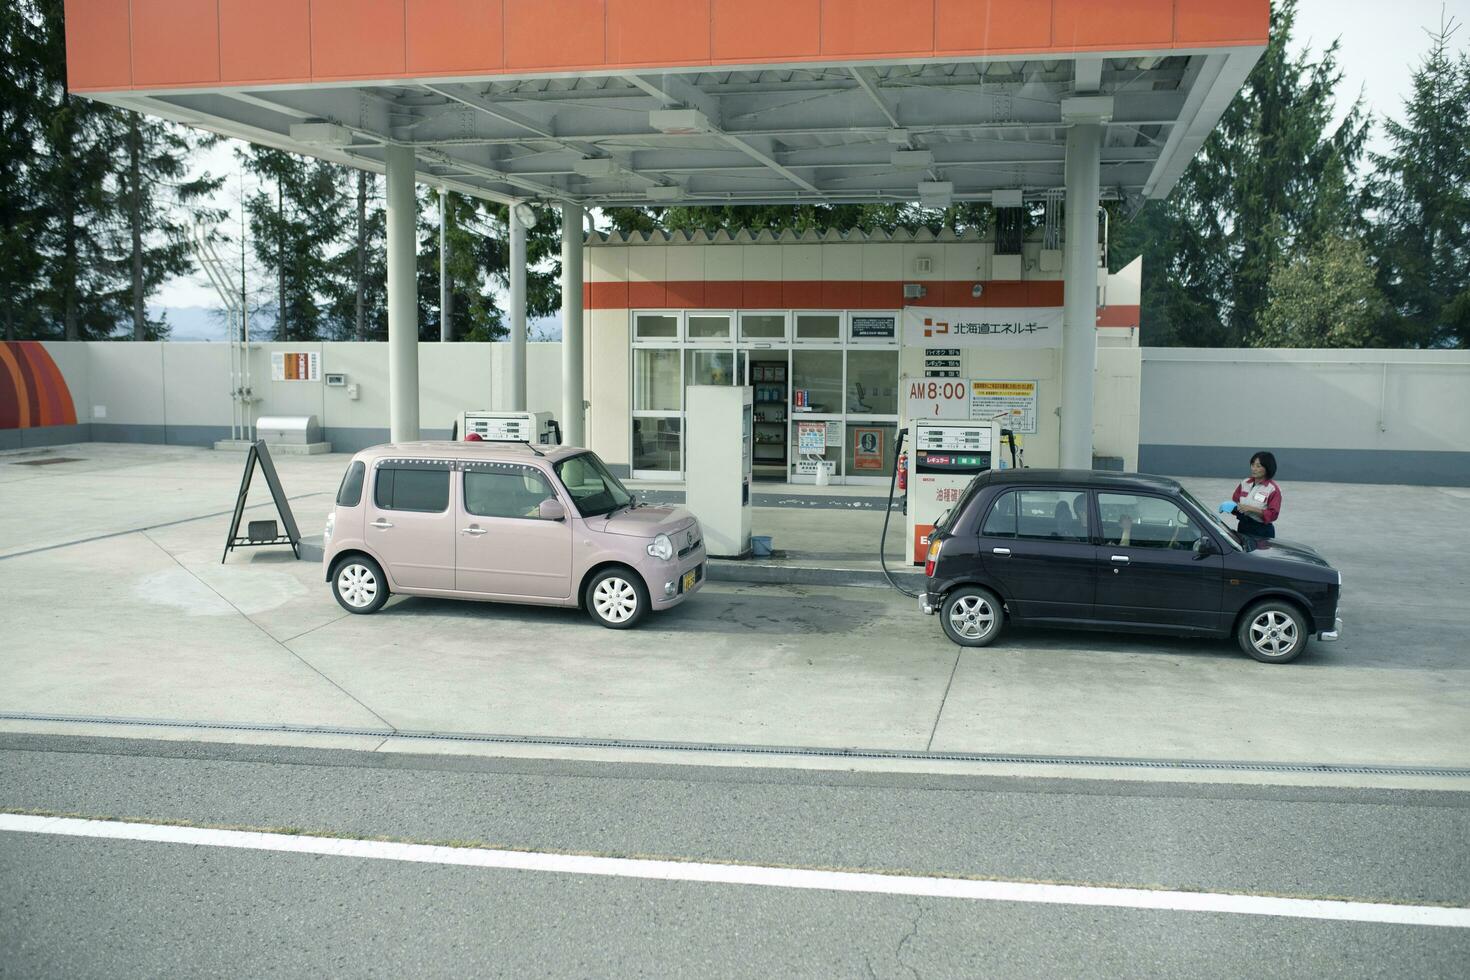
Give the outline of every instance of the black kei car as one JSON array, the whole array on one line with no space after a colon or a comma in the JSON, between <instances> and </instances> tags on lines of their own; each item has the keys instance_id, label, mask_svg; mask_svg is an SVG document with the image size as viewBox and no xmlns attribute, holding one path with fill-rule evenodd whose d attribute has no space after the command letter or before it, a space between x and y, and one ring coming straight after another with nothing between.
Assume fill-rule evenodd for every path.
<instances>
[{"instance_id":1,"label":"black kei car","mask_svg":"<svg viewBox=\"0 0 1470 980\"><path fill-rule=\"evenodd\" d=\"M1342 626L1337 614L1342 576L1318 552L1302 544L1240 537L1174 480L1154 476L1097 471L1015 469L986 472L975 479L932 533L926 564L927 588L921 599L925 614L939 613L944 632L959 645L978 647L994 642L1005 623L1235 638L1244 652L1264 663L1286 663L1301 655L1310 636L1335 641Z\"/></svg>"}]
</instances>

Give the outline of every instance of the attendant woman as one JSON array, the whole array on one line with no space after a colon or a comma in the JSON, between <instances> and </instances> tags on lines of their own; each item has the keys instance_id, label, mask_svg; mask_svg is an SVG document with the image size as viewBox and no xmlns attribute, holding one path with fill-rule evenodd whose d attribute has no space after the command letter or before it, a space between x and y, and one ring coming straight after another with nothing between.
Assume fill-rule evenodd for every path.
<instances>
[{"instance_id":1,"label":"attendant woman","mask_svg":"<svg viewBox=\"0 0 1470 980\"><path fill-rule=\"evenodd\" d=\"M1274 523L1280 513L1282 501L1281 489L1274 479L1277 467L1272 452L1262 451L1254 454L1250 461L1250 475L1235 488L1230 502L1220 505L1221 512L1234 512L1238 519L1238 531L1243 535L1255 538L1275 538Z\"/></svg>"}]
</instances>

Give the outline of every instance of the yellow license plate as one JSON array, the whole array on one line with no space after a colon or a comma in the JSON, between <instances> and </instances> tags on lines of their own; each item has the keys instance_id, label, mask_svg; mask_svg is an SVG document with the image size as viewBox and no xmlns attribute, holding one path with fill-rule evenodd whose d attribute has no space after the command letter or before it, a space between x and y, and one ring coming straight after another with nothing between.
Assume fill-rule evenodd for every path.
<instances>
[{"instance_id":1,"label":"yellow license plate","mask_svg":"<svg viewBox=\"0 0 1470 980\"><path fill-rule=\"evenodd\" d=\"M696 570L691 570L683 575L681 591L688 592L694 585L696 581Z\"/></svg>"}]
</instances>

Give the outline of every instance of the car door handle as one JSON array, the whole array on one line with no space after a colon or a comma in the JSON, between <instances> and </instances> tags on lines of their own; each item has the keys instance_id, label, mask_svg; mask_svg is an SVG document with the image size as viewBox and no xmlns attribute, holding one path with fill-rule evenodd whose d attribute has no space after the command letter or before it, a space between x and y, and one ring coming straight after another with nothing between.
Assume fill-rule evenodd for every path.
<instances>
[{"instance_id":1,"label":"car door handle","mask_svg":"<svg viewBox=\"0 0 1470 980\"><path fill-rule=\"evenodd\" d=\"M380 518L369 525L379 529L386 529L394 527L392 523Z\"/></svg>"},{"instance_id":2,"label":"car door handle","mask_svg":"<svg viewBox=\"0 0 1470 980\"><path fill-rule=\"evenodd\" d=\"M1123 555L1111 555L1111 561L1119 563L1126 564L1130 562L1130 557Z\"/></svg>"},{"instance_id":3,"label":"car door handle","mask_svg":"<svg viewBox=\"0 0 1470 980\"><path fill-rule=\"evenodd\" d=\"M1010 549L1006 548L997 547L992 549L993 554L1007 556L1011 555Z\"/></svg>"},{"instance_id":4,"label":"car door handle","mask_svg":"<svg viewBox=\"0 0 1470 980\"><path fill-rule=\"evenodd\" d=\"M459 533L477 536L487 533L487 529L481 528L477 526L473 526L463 529Z\"/></svg>"}]
</instances>

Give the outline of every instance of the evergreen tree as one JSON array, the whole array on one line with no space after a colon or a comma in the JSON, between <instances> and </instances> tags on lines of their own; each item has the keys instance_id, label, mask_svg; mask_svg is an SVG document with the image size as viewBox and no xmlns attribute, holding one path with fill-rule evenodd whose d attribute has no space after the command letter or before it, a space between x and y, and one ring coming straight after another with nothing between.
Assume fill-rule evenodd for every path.
<instances>
[{"instance_id":1,"label":"evergreen tree","mask_svg":"<svg viewBox=\"0 0 1470 980\"><path fill-rule=\"evenodd\" d=\"M123 126L119 160L115 163L117 187L116 201L125 225L125 241L121 250L128 256L129 304L133 340L157 339L167 333L165 324L146 318L146 299L169 279L189 274L194 267L187 223L194 219L209 225L223 219L224 211L203 204L223 185L223 179L206 174L190 178L191 155L218 142L218 138L130 111L119 111Z\"/></svg>"},{"instance_id":2,"label":"evergreen tree","mask_svg":"<svg viewBox=\"0 0 1470 980\"><path fill-rule=\"evenodd\" d=\"M341 264L333 260L346 226L346 198L340 166L273 149L255 146L242 156L245 167L263 179L264 186L246 201L257 260L276 279L276 340L318 340L324 335L325 309L339 287L335 279Z\"/></svg>"},{"instance_id":3,"label":"evergreen tree","mask_svg":"<svg viewBox=\"0 0 1470 980\"><path fill-rule=\"evenodd\" d=\"M1391 151L1373 156L1379 172L1370 187L1370 199L1378 212L1371 238L1378 265L1378 281L1389 301L1389 312L1380 325L1382 339L1395 346L1470 346L1470 114L1470 51L1452 55L1451 42L1461 27L1450 20L1430 34L1431 47L1412 76L1412 94L1405 100L1403 120L1385 119Z\"/></svg>"},{"instance_id":4,"label":"evergreen tree","mask_svg":"<svg viewBox=\"0 0 1470 980\"><path fill-rule=\"evenodd\" d=\"M387 339L386 259L386 213L377 175L365 170L343 169L351 212L346 231L347 245L335 256L328 295L326 334L329 339L365 341Z\"/></svg>"},{"instance_id":5,"label":"evergreen tree","mask_svg":"<svg viewBox=\"0 0 1470 980\"><path fill-rule=\"evenodd\" d=\"M39 326L39 336L56 336L58 324L66 340L107 338L125 315L126 282L121 278L122 268L109 248L117 219L117 200L107 184L120 134L116 111L99 102L72 96L66 89L63 3L59 0L39 0L22 8L34 10L42 78L34 172L35 206L45 220L35 227L31 242L40 257L38 300L50 322Z\"/></svg>"},{"instance_id":6,"label":"evergreen tree","mask_svg":"<svg viewBox=\"0 0 1470 980\"><path fill-rule=\"evenodd\" d=\"M1308 50L1293 58L1290 52L1297 0L1282 0L1273 7L1268 47L1167 202L1151 202L1133 219L1142 225L1119 230L1112 258L1121 266L1147 248L1158 261L1145 260L1143 325L1147 343L1178 342L1208 346L1251 344L1267 301L1272 272L1325 237L1362 231L1363 223L1355 183L1368 129L1360 98L1337 127L1331 128L1335 89L1341 79L1335 42L1318 55Z\"/></svg>"},{"instance_id":7,"label":"evergreen tree","mask_svg":"<svg viewBox=\"0 0 1470 980\"><path fill-rule=\"evenodd\" d=\"M0 48L6 55L0 62L0 321L6 341L35 334L38 325L34 301L41 262L34 238L45 217L40 208L35 153L40 132L43 81L42 46L33 2L0 4Z\"/></svg>"}]
</instances>

